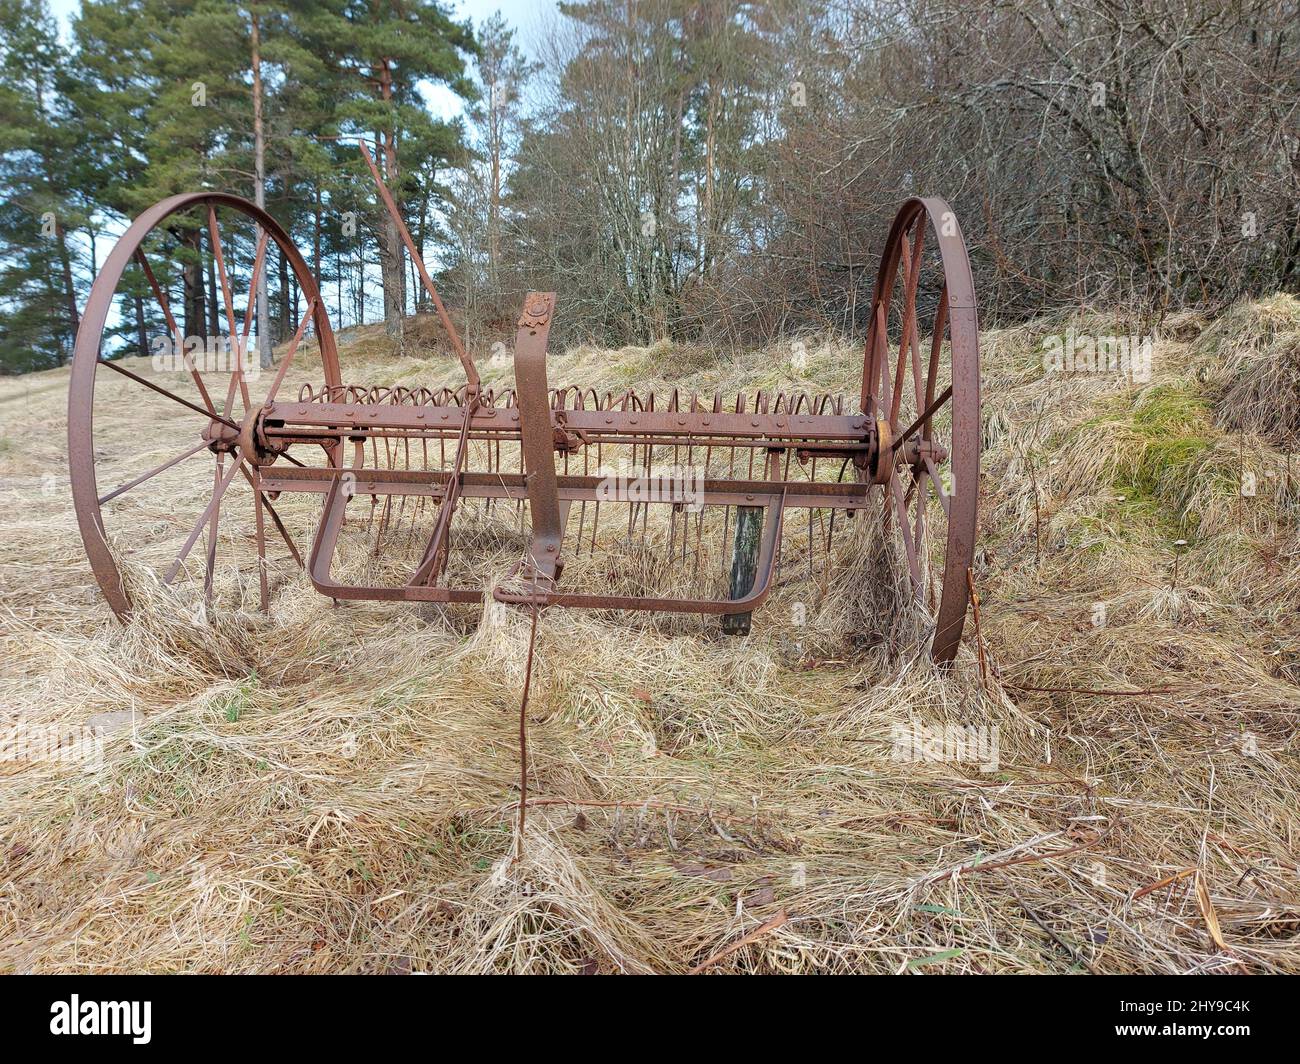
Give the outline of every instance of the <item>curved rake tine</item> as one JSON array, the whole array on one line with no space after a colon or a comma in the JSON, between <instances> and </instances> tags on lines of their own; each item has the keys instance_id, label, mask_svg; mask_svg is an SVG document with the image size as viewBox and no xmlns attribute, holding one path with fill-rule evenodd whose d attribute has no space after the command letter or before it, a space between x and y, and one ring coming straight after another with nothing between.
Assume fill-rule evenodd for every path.
<instances>
[{"instance_id":1,"label":"curved rake tine","mask_svg":"<svg viewBox=\"0 0 1300 1064\"><path fill-rule=\"evenodd\" d=\"M411 470L410 449L410 444L409 437L402 438L404 468L407 472ZM397 518L399 529L405 512L408 496L404 495L401 498ZM490 448L489 450L489 472L490 470Z\"/></svg>"}]
</instances>

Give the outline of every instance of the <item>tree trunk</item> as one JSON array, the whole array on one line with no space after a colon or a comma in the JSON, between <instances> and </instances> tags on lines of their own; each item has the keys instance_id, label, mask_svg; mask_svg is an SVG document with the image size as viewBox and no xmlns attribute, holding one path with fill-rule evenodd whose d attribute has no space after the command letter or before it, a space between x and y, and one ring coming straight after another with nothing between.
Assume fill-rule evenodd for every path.
<instances>
[{"instance_id":1,"label":"tree trunk","mask_svg":"<svg viewBox=\"0 0 1300 1064\"><path fill-rule=\"evenodd\" d=\"M74 342L79 326L79 317L76 298L76 294L71 267L71 261L67 246L65 229L61 224L57 224L58 248L70 327L70 336Z\"/></svg>"},{"instance_id":2,"label":"tree trunk","mask_svg":"<svg viewBox=\"0 0 1300 1064\"><path fill-rule=\"evenodd\" d=\"M494 97L491 102L489 113L490 164L491 168L489 215L489 284L494 291L499 289L498 278L500 255L500 214L502 159L502 137L500 112L495 94L501 90L494 84L493 89Z\"/></svg>"},{"instance_id":3,"label":"tree trunk","mask_svg":"<svg viewBox=\"0 0 1300 1064\"><path fill-rule=\"evenodd\" d=\"M201 252L201 230L191 229L179 234L181 244L189 253L182 274L185 337L206 337L207 333L204 308L204 281Z\"/></svg>"},{"instance_id":4,"label":"tree trunk","mask_svg":"<svg viewBox=\"0 0 1300 1064\"><path fill-rule=\"evenodd\" d=\"M265 151L262 106L262 87L260 63L260 36L259 17L255 8L250 10L251 20L251 31L255 185L254 190L255 204L260 208L265 208ZM269 302L266 269L259 272L256 300L257 339L260 363L263 370L274 365L269 325Z\"/></svg>"},{"instance_id":5,"label":"tree trunk","mask_svg":"<svg viewBox=\"0 0 1300 1064\"><path fill-rule=\"evenodd\" d=\"M320 289L322 282L321 270L322 242L322 215L323 209L321 187L318 181L315 188L313 224L313 256L312 271L317 288Z\"/></svg>"},{"instance_id":6,"label":"tree trunk","mask_svg":"<svg viewBox=\"0 0 1300 1064\"><path fill-rule=\"evenodd\" d=\"M284 252L280 249L279 258L280 302L279 313L279 329L278 340L282 342L289 334L289 294L290 288L287 261Z\"/></svg>"},{"instance_id":7,"label":"tree trunk","mask_svg":"<svg viewBox=\"0 0 1300 1064\"><path fill-rule=\"evenodd\" d=\"M210 254L206 261L208 290L207 307L207 327L205 335L215 337L219 336L221 332L217 292L215 256Z\"/></svg>"},{"instance_id":8,"label":"tree trunk","mask_svg":"<svg viewBox=\"0 0 1300 1064\"><path fill-rule=\"evenodd\" d=\"M715 211L715 162L717 105L718 101L716 83L711 76L709 88L706 128L704 221L702 238L701 261L701 276L713 274Z\"/></svg>"},{"instance_id":9,"label":"tree trunk","mask_svg":"<svg viewBox=\"0 0 1300 1064\"><path fill-rule=\"evenodd\" d=\"M403 320L405 312L405 273L402 263L402 242L396 221L386 211L381 209L380 244L380 255L383 286L385 327L387 335L396 340L400 351L403 340ZM401 210L401 197L397 182L399 176L394 133L388 129L382 135L382 146L385 180L396 204ZM392 101L392 77L390 64L386 59L380 66L380 80L381 96L386 103ZM380 150L380 139L377 135L376 151Z\"/></svg>"},{"instance_id":10,"label":"tree trunk","mask_svg":"<svg viewBox=\"0 0 1300 1064\"><path fill-rule=\"evenodd\" d=\"M134 297L134 306L136 322L137 340L141 356L148 357L150 353L147 331L143 297L137 293ZM174 344L174 337L170 340Z\"/></svg>"},{"instance_id":11,"label":"tree trunk","mask_svg":"<svg viewBox=\"0 0 1300 1064\"><path fill-rule=\"evenodd\" d=\"M336 266L335 271L337 327L341 329L344 325L343 312L343 279L341 251L336 248Z\"/></svg>"},{"instance_id":12,"label":"tree trunk","mask_svg":"<svg viewBox=\"0 0 1300 1064\"><path fill-rule=\"evenodd\" d=\"M430 166L429 174L422 190L417 221L417 232L413 238L420 258L423 263L428 227L428 219L432 193L436 180L436 166ZM413 302L417 310L422 300L427 303L427 296L424 292L413 260L410 264L411 275L410 280L414 298Z\"/></svg>"},{"instance_id":13,"label":"tree trunk","mask_svg":"<svg viewBox=\"0 0 1300 1064\"><path fill-rule=\"evenodd\" d=\"M756 577L765 510L761 507L742 507L736 507L736 518L729 579L729 594L731 599L739 599L751 593ZM752 613L722 614L721 629L724 634L745 635L749 633Z\"/></svg>"}]
</instances>

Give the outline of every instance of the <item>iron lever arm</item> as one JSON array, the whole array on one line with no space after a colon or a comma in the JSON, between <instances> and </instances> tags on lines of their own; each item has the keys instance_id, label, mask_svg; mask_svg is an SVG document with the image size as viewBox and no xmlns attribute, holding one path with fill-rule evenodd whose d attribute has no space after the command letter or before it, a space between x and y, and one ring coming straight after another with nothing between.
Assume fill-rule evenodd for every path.
<instances>
[{"instance_id":1,"label":"iron lever arm","mask_svg":"<svg viewBox=\"0 0 1300 1064\"><path fill-rule=\"evenodd\" d=\"M477 393L480 388L480 379L473 362L466 352L459 336L441 300L392 197L364 140L359 140L358 144L375 181L385 206L417 268L422 282L432 301L441 323L446 331L458 358L465 370L472 392Z\"/></svg>"},{"instance_id":2,"label":"iron lever arm","mask_svg":"<svg viewBox=\"0 0 1300 1064\"><path fill-rule=\"evenodd\" d=\"M524 312L519 321L514 354L516 387L531 525L529 568L542 580L552 582L558 578L563 567L560 553L564 534L555 463L555 430L548 390L545 358L555 299L554 293L530 292L525 300Z\"/></svg>"}]
</instances>

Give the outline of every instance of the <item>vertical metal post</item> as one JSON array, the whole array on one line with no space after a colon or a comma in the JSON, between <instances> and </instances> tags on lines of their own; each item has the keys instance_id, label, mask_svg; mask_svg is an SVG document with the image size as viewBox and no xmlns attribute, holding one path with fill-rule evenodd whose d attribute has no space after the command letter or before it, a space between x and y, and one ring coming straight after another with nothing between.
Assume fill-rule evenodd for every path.
<instances>
[{"instance_id":1,"label":"vertical metal post","mask_svg":"<svg viewBox=\"0 0 1300 1064\"><path fill-rule=\"evenodd\" d=\"M743 598L752 590L756 578L764 511L762 507L737 506L730 573L729 596L733 599ZM746 635L750 632L752 612L725 614L721 616L721 632L730 635Z\"/></svg>"},{"instance_id":2,"label":"vertical metal post","mask_svg":"<svg viewBox=\"0 0 1300 1064\"><path fill-rule=\"evenodd\" d=\"M530 562L536 576L552 582L559 577L563 564L560 553L563 535L555 462L555 430L549 398L545 361L548 336L554 308L554 293L530 292L526 298L524 310L518 325L514 355L516 386L531 525Z\"/></svg>"},{"instance_id":3,"label":"vertical metal post","mask_svg":"<svg viewBox=\"0 0 1300 1064\"><path fill-rule=\"evenodd\" d=\"M733 599L743 598L752 591L758 570L765 511L763 507L738 506L732 550L729 589L729 596ZM741 613L721 615L721 630L724 635L748 635L751 627L752 611ZM777 481L781 480L781 448L769 448L766 460L766 475L769 480ZM768 519L780 521L780 510ZM779 541L776 548L779 554Z\"/></svg>"}]
</instances>

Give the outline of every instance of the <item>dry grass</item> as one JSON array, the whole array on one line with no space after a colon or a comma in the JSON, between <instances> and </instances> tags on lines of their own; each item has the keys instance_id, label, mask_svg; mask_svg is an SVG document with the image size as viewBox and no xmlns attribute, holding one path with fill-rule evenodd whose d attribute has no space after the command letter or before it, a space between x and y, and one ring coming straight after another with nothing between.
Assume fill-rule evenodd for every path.
<instances>
[{"instance_id":1,"label":"dry grass","mask_svg":"<svg viewBox=\"0 0 1300 1064\"><path fill-rule=\"evenodd\" d=\"M780 585L747 639L725 639L701 622L554 612L541 619L530 718L532 804L523 864L511 864L518 765L516 726L528 616L500 608L435 610L367 603L331 608L275 549L272 615L226 607L200 617L194 592L161 588L149 570L199 512L208 484L183 468L115 505L111 530L142 562L128 574L138 610L129 628L114 623L85 566L64 476L64 372L0 381L0 601L6 722L17 734L90 723L108 734L94 767L47 758L0 761L0 969L8 971L399 971L664 972L688 970L784 912L788 919L712 965L717 972L1300 971L1300 825L1295 727L1300 706L1300 496L1268 431L1270 389L1219 389L1300 320L1270 330L1198 341L1199 321L1159 342L1152 381L1139 386L1107 377L1043 377L1037 345L1059 320L986 336L986 448L979 581L984 634L998 674L982 684L969 647L951 674L938 676L921 653L927 619L902 604L898 551L862 520L838 541L834 579L809 578L798 563L807 533L794 526ZM602 386L769 387L803 376L805 387L854 393L861 358L853 347L812 337L803 373L792 370L786 344L719 365L695 349L574 350L555 360L552 378ZM482 581L503 573L523 541L509 511L478 513L457 540L456 575ZM898 760L898 735L958 725L997 729L997 768L949 760ZM455 379L445 360L388 360L377 330L348 346L348 379L425 385ZM648 560L615 542L567 574L576 583L662 580ZM140 470L141 424L110 405L98 415L105 464ZM248 559L252 514L246 491L221 547ZM279 505L301 546L315 518L312 500L283 496ZM349 576L386 569L362 538L339 556ZM162 401L146 404L152 427L188 431ZM251 566L222 587L255 605ZM1203 884L1225 941L1213 942L1195 883ZM1237 491L1243 469L1258 473L1253 497ZM507 378L509 366L486 366L490 383ZM1176 539L1187 540L1173 584Z\"/></svg>"},{"instance_id":2,"label":"dry grass","mask_svg":"<svg viewBox=\"0 0 1300 1064\"><path fill-rule=\"evenodd\" d=\"M1197 375L1211 383L1215 391L1215 406L1220 419L1229 430L1259 436L1286 450L1300 449L1300 300L1284 292L1267 299L1238 305L1206 329L1192 349L1197 358Z\"/></svg>"}]
</instances>

